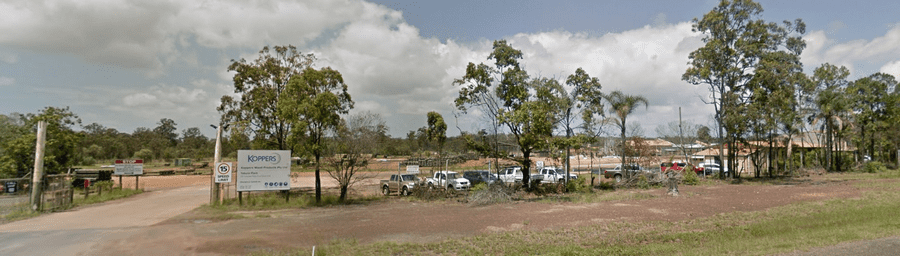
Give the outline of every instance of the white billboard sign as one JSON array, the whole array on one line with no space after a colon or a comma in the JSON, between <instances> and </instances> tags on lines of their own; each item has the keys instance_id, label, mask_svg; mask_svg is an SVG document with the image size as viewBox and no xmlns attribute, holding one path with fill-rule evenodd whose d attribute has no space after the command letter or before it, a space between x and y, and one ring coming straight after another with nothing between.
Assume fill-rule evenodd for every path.
<instances>
[{"instance_id":1,"label":"white billboard sign","mask_svg":"<svg viewBox=\"0 0 900 256\"><path fill-rule=\"evenodd\" d=\"M232 163L230 162L215 163L215 183L230 183L232 180Z\"/></svg>"},{"instance_id":2,"label":"white billboard sign","mask_svg":"<svg viewBox=\"0 0 900 256\"><path fill-rule=\"evenodd\" d=\"M280 190L290 190L290 157L291 151L287 150L238 150L238 165L236 169L237 175L237 191L257 191Z\"/></svg>"},{"instance_id":3,"label":"white billboard sign","mask_svg":"<svg viewBox=\"0 0 900 256\"><path fill-rule=\"evenodd\" d=\"M143 159L131 160L119 160L115 160L115 166L114 175L143 175Z\"/></svg>"},{"instance_id":4,"label":"white billboard sign","mask_svg":"<svg viewBox=\"0 0 900 256\"><path fill-rule=\"evenodd\" d=\"M407 165L407 173L410 174L418 174L420 173L418 165Z\"/></svg>"}]
</instances>

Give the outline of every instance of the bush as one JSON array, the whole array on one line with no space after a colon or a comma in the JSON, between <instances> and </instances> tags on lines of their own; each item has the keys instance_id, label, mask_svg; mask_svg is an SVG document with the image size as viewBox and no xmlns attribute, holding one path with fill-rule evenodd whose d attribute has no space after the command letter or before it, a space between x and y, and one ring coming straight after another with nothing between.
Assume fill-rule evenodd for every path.
<instances>
[{"instance_id":1,"label":"bush","mask_svg":"<svg viewBox=\"0 0 900 256\"><path fill-rule=\"evenodd\" d=\"M682 180L683 184L688 185L696 185L700 182L699 178L695 172L688 170L686 170Z\"/></svg>"},{"instance_id":2,"label":"bush","mask_svg":"<svg viewBox=\"0 0 900 256\"><path fill-rule=\"evenodd\" d=\"M475 192L484 190L488 188L488 187L487 183L481 183L474 185L470 190L471 192Z\"/></svg>"},{"instance_id":3,"label":"bush","mask_svg":"<svg viewBox=\"0 0 900 256\"><path fill-rule=\"evenodd\" d=\"M864 164L862 170L863 171L867 173L878 173L884 172L888 171L884 164L878 161L869 161Z\"/></svg>"},{"instance_id":4,"label":"bush","mask_svg":"<svg viewBox=\"0 0 900 256\"><path fill-rule=\"evenodd\" d=\"M590 192L590 186L587 184L586 179L584 176L578 176L578 178L573 180L569 180L569 181L566 188L569 193L584 192Z\"/></svg>"},{"instance_id":5,"label":"bush","mask_svg":"<svg viewBox=\"0 0 900 256\"><path fill-rule=\"evenodd\" d=\"M613 182L603 182L601 181L598 186L599 189L602 190L615 190L615 184L614 186Z\"/></svg>"}]
</instances>

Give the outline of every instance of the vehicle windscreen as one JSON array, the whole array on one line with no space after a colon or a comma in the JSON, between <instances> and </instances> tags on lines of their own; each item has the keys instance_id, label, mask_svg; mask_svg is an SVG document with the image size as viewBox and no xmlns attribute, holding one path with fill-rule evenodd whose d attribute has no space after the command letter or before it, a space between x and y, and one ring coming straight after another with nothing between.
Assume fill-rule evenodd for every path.
<instances>
[{"instance_id":1,"label":"vehicle windscreen","mask_svg":"<svg viewBox=\"0 0 900 256\"><path fill-rule=\"evenodd\" d=\"M455 173L450 173L448 174L447 175L447 179L455 179L457 178L457 174Z\"/></svg>"},{"instance_id":2,"label":"vehicle windscreen","mask_svg":"<svg viewBox=\"0 0 900 256\"><path fill-rule=\"evenodd\" d=\"M417 180L416 176L411 174L407 175L402 175L402 177L403 181L413 181Z\"/></svg>"}]
</instances>

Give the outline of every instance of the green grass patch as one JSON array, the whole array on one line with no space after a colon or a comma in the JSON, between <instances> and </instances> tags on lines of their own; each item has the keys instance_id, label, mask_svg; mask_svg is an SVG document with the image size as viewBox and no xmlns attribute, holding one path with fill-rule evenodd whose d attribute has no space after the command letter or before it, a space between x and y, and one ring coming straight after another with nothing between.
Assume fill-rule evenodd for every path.
<instances>
[{"instance_id":1,"label":"green grass patch","mask_svg":"<svg viewBox=\"0 0 900 256\"><path fill-rule=\"evenodd\" d=\"M4 212L5 212L2 217L2 221L0 223L15 221L23 219L26 219L38 216L42 213L40 212L32 212L30 203L25 202L23 203L18 203L9 207L5 207Z\"/></svg>"},{"instance_id":2,"label":"green grass patch","mask_svg":"<svg viewBox=\"0 0 900 256\"><path fill-rule=\"evenodd\" d=\"M102 193L98 195L97 191L93 189L86 199L84 195L83 189L75 189L73 197L73 207L81 206L114 200L129 197L137 194L144 193L143 189L134 190L134 189L125 188L121 189L117 188L105 188Z\"/></svg>"},{"instance_id":3,"label":"green grass patch","mask_svg":"<svg viewBox=\"0 0 900 256\"><path fill-rule=\"evenodd\" d=\"M353 240L335 240L316 249L316 255L534 255L661 255L668 254L713 255L733 254L766 255L831 245L844 242L900 235L900 218L896 218L896 209L900 209L900 191L866 192L862 199L840 199L800 203L757 212L739 212L725 213L705 218L676 222L663 222L655 221L631 223L625 222L613 222L589 225L580 227L539 231L523 230L485 234L430 243L404 243L382 242L361 244ZM292 253L305 254L310 252L306 249Z\"/></svg>"},{"instance_id":4,"label":"green grass patch","mask_svg":"<svg viewBox=\"0 0 900 256\"><path fill-rule=\"evenodd\" d=\"M609 192L605 191L585 192L563 194L547 195L536 200L537 202L550 203L568 202L575 203L593 203L615 201L626 201L650 199L657 197L651 194L635 191L629 191L624 191Z\"/></svg>"},{"instance_id":5,"label":"green grass patch","mask_svg":"<svg viewBox=\"0 0 900 256\"><path fill-rule=\"evenodd\" d=\"M227 211L267 210L290 209L306 208L355 204L364 204L376 201L383 200L385 196L376 195L365 197L354 197L350 198L340 203L338 195L323 194L320 203L316 203L314 194L301 194L293 192L287 200L283 192L258 192L248 193L244 192L242 202L237 198L225 199L223 203L211 206L210 207L215 209Z\"/></svg>"}]
</instances>

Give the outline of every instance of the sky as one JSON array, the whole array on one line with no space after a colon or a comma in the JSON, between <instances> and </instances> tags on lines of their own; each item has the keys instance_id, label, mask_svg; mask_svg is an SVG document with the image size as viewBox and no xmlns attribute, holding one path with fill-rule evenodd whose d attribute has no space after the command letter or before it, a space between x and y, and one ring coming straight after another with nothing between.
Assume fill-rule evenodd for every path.
<instances>
[{"instance_id":1,"label":"sky","mask_svg":"<svg viewBox=\"0 0 900 256\"><path fill-rule=\"evenodd\" d=\"M688 54L701 46L702 35L691 31L692 18L700 18L719 2L709 0L659 1L409 1L314 0L204 1L181 0L139 1L98 0L94 1L2 0L0 10L0 114L35 113L48 106L67 107L87 124L97 123L129 134L139 127L155 128L162 117L174 120L179 131L195 126L211 138L221 115L216 110L223 95L234 95L233 75L226 67L235 59L254 59L264 46L294 45L302 52L316 55L315 68L331 67L342 73L356 106L351 113L367 111L382 115L393 137L405 137L406 133L426 125L426 112L436 111L444 116L450 136L486 128L476 113L461 114L452 104L460 89L451 82L463 76L467 63L487 63L493 40L505 40L525 54L521 62L530 76L564 79L579 67L600 80L603 92L619 91L648 98L649 107L636 110L628 119L640 125L644 136L656 136L655 128L677 120L680 107L684 121L712 126L713 106L704 103L709 98L708 87L686 83L680 78L688 66ZM773 22L801 18L806 24L806 48L801 56L807 74L825 62L850 68L852 80L882 71L900 78L900 1L759 0L763 8L762 19Z\"/></svg>"}]
</instances>

